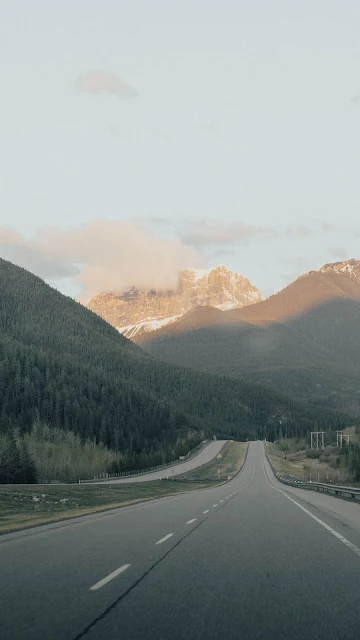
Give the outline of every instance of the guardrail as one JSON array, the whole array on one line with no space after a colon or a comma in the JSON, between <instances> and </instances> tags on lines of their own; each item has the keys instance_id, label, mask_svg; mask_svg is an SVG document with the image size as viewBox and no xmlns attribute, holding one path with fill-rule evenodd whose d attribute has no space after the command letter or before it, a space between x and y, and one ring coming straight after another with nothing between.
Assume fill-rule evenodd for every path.
<instances>
[{"instance_id":1,"label":"guardrail","mask_svg":"<svg viewBox=\"0 0 360 640\"><path fill-rule=\"evenodd\" d=\"M268 454L265 449L265 454L268 462L274 474L278 480L284 484L308 490L319 491L340 497L346 497L350 496L351 499L356 500L360 500L360 488L336 485L324 483L310 482L292 479L281 476L276 470Z\"/></svg>"},{"instance_id":2,"label":"guardrail","mask_svg":"<svg viewBox=\"0 0 360 640\"><path fill-rule=\"evenodd\" d=\"M292 480L286 478L282 478L277 475L277 477L280 481L284 483L292 486L296 486L304 489L320 491L325 492L339 496L349 496L355 500L360 498L360 489L352 487L344 487L338 485L334 485L323 483L307 482Z\"/></svg>"},{"instance_id":3,"label":"guardrail","mask_svg":"<svg viewBox=\"0 0 360 640\"><path fill-rule=\"evenodd\" d=\"M202 450L212 441L206 440L190 451L180 459L163 464L144 469L121 472L111 474L111 473L104 472L96 476L92 479L79 479L79 484L106 482L107 480L140 475L146 475L155 471L160 471L167 468L181 464L195 457L200 454Z\"/></svg>"}]
</instances>

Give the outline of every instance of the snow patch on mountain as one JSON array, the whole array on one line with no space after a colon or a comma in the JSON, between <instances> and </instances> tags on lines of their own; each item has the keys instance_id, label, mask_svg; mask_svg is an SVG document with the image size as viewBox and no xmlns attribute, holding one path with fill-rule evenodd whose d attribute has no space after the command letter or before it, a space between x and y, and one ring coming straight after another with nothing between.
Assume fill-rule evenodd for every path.
<instances>
[{"instance_id":1,"label":"snow patch on mountain","mask_svg":"<svg viewBox=\"0 0 360 640\"><path fill-rule=\"evenodd\" d=\"M120 292L103 292L94 297L87 306L115 327L126 337L131 338L145 332L156 331L179 320L183 314L197 307L208 306L224 311L249 305L262 300L259 290L246 278L240 274L228 269L223 265L208 269L188 269L180 272L177 290L166 291L144 290L133 288Z\"/></svg>"},{"instance_id":2,"label":"snow patch on mountain","mask_svg":"<svg viewBox=\"0 0 360 640\"><path fill-rule=\"evenodd\" d=\"M138 323L121 327L116 327L119 332L126 337L130 339L137 335L141 333L155 331L165 326L172 324L182 316L182 313L174 316L158 320L158 319L149 318Z\"/></svg>"},{"instance_id":3,"label":"snow patch on mountain","mask_svg":"<svg viewBox=\"0 0 360 640\"><path fill-rule=\"evenodd\" d=\"M360 283L360 261L355 259L351 259L346 261L326 264L319 270L323 273L331 271L344 274L349 276L353 279Z\"/></svg>"}]
</instances>

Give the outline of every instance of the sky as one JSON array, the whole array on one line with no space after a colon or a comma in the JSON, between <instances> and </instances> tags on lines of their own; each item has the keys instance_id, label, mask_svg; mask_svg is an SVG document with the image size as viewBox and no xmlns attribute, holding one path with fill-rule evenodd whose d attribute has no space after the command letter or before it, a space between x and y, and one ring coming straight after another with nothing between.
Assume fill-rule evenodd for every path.
<instances>
[{"instance_id":1,"label":"sky","mask_svg":"<svg viewBox=\"0 0 360 640\"><path fill-rule=\"evenodd\" d=\"M85 300L103 290L121 290L132 285L167 289L176 286L178 270L189 267L209 268L220 263L248 277L266 296L278 291L301 274L329 262L360 257L360 4L358 0L155 0L62 0L56 3L45 0L0 0L0 70L1 86L0 151L0 256L35 272L64 293Z\"/></svg>"}]
</instances>

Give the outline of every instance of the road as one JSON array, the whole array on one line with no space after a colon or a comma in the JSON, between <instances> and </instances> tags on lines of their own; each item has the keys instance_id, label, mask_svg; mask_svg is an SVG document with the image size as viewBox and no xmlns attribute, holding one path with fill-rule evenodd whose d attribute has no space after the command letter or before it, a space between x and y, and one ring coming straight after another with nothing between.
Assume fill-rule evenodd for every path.
<instances>
[{"instance_id":1,"label":"road","mask_svg":"<svg viewBox=\"0 0 360 640\"><path fill-rule=\"evenodd\" d=\"M209 462L214 459L227 441L225 440L217 440L211 442L195 456L184 462L152 472L148 472L143 474L135 475L119 478L115 480L106 480L106 484L132 483L157 480L182 474L192 470ZM101 480L101 484L105 483ZM91 484L97 484L96 482Z\"/></svg>"},{"instance_id":2,"label":"road","mask_svg":"<svg viewBox=\"0 0 360 640\"><path fill-rule=\"evenodd\" d=\"M309 640L358 640L360 625L360 513L358 504L328 496L282 485L275 479L265 458L262 442L252 442L241 474L234 480L219 487L176 496L97 515L0 537L0 636L2 640L123 640L222 640Z\"/></svg>"}]
</instances>

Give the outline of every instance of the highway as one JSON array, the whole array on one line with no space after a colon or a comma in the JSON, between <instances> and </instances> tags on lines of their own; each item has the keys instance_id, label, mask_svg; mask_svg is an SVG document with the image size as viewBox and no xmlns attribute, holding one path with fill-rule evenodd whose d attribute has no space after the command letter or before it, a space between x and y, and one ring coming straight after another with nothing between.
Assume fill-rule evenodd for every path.
<instances>
[{"instance_id":1,"label":"highway","mask_svg":"<svg viewBox=\"0 0 360 640\"><path fill-rule=\"evenodd\" d=\"M276 480L266 460L262 442L252 442L242 471L233 481L218 487L131 506L114 511L7 535L0 537L0 640L154 640L301 640L358 640L360 636L360 512L358 504L337 498L283 485Z\"/></svg>"},{"instance_id":2,"label":"highway","mask_svg":"<svg viewBox=\"0 0 360 640\"><path fill-rule=\"evenodd\" d=\"M142 474L122 477L117 479L105 481L106 484L115 484L124 483L145 482L168 478L188 472L213 460L220 451L226 442L226 440L217 440L211 442L200 451L199 453L188 460L153 472L147 472ZM100 481L99 483L103 484L104 481ZM97 482L92 482L92 484L97 484Z\"/></svg>"}]
</instances>

